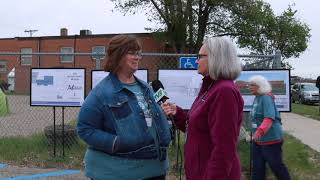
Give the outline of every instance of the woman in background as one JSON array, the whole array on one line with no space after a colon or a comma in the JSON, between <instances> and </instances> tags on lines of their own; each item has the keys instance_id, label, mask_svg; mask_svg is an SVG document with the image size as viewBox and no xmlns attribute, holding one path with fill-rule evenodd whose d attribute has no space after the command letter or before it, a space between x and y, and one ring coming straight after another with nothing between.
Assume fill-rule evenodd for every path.
<instances>
[{"instance_id":1,"label":"woman in background","mask_svg":"<svg viewBox=\"0 0 320 180\"><path fill-rule=\"evenodd\" d=\"M287 168L283 162L282 158L282 154L283 134L281 124L281 118L274 101L275 97L271 94L272 88L267 79L262 76L258 75L250 78L249 81L249 88L251 92L255 97L252 110L250 114L251 119L252 123L253 139L254 140L252 149L253 161L253 167L252 180L264 180L266 175L266 163L267 163L278 180L290 180L290 177Z\"/></svg>"}]
</instances>

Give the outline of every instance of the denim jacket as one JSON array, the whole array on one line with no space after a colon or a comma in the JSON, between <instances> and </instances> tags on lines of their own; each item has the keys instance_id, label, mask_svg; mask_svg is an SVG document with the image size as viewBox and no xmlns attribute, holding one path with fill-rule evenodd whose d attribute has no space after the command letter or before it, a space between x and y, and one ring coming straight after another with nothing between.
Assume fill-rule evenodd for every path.
<instances>
[{"instance_id":1,"label":"denim jacket","mask_svg":"<svg viewBox=\"0 0 320 180\"><path fill-rule=\"evenodd\" d=\"M82 139L89 145L89 148L101 151L108 154L126 158L141 159L158 159L162 160L166 159L167 152L167 148L170 142L170 135L168 122L160 106L155 101L153 97L153 91L148 84L136 78L138 83L142 86L145 99L148 104L152 114L153 124L155 127L159 146L155 146L154 139L148 129L143 112L138 103L136 96L130 91L124 87L115 74L111 73L106 77L88 94L80 110L78 118L77 130L80 137Z\"/></svg>"}]
</instances>

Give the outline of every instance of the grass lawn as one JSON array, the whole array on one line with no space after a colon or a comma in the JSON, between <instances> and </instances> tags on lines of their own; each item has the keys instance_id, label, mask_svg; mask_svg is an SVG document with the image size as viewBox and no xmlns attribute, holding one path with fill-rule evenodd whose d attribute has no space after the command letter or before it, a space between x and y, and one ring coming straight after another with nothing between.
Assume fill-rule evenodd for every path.
<instances>
[{"instance_id":1,"label":"grass lawn","mask_svg":"<svg viewBox=\"0 0 320 180\"><path fill-rule=\"evenodd\" d=\"M82 169L83 167L82 161L85 151L86 145L80 140L75 144L70 147L65 149L65 158L61 158L61 147L57 147L57 157L53 159L53 148L48 146L44 135L41 134L23 138L22 137L8 138L0 138L0 163L7 163L13 165L44 168L52 168L56 167L68 169ZM320 180L320 153L314 151L307 146L303 144L298 140L286 134L283 150L284 152L284 158L293 180L307 179L310 180ZM249 169L249 142L241 141L238 148L241 159L242 167L246 179L248 179ZM174 179L179 179L179 168L177 168L176 159L176 151L175 146L171 146L169 151L170 167L169 176ZM181 158L183 158L183 135L181 135L180 143L181 145ZM268 176L268 180L276 180L269 171ZM182 167L181 171L183 176L184 172ZM181 159L179 158L179 164L181 164Z\"/></svg>"},{"instance_id":2,"label":"grass lawn","mask_svg":"<svg viewBox=\"0 0 320 180\"><path fill-rule=\"evenodd\" d=\"M52 168L56 167L68 169L77 169L82 168L82 161L84 154L86 145L82 142L80 140L73 145L65 148L65 158L62 158L62 149L61 145L56 147L56 158L53 157L53 147L47 145L45 136L42 134L26 137L20 137L0 138L0 163L6 163L14 165L23 166L45 168Z\"/></svg>"},{"instance_id":3,"label":"grass lawn","mask_svg":"<svg viewBox=\"0 0 320 180\"><path fill-rule=\"evenodd\" d=\"M319 105L313 105L299 104L294 103L290 104L292 105L292 112L306 117L318 120L320 120L319 107Z\"/></svg>"}]
</instances>

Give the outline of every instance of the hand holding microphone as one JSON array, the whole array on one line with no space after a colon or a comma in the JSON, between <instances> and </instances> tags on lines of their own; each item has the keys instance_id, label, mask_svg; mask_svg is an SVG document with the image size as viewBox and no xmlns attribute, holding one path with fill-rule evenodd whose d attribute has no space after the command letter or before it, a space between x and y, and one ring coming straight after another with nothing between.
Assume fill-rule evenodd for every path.
<instances>
[{"instance_id":1,"label":"hand holding microphone","mask_svg":"<svg viewBox=\"0 0 320 180\"><path fill-rule=\"evenodd\" d=\"M177 110L177 108L175 104L173 103L167 102L167 101L163 103L162 102L161 106L163 110L167 116L174 116L176 114Z\"/></svg>"},{"instance_id":2,"label":"hand holding microphone","mask_svg":"<svg viewBox=\"0 0 320 180\"><path fill-rule=\"evenodd\" d=\"M176 109L177 111L176 105L167 101L169 98L166 91L165 92L164 87L160 80L155 80L150 83L150 84L155 92L154 97L156 101L162 108L165 113L168 117L172 117L170 119L176 114Z\"/></svg>"},{"instance_id":3,"label":"hand holding microphone","mask_svg":"<svg viewBox=\"0 0 320 180\"><path fill-rule=\"evenodd\" d=\"M169 122L170 125L172 125L172 127L170 127L171 139L174 139L173 144L175 144L175 138L176 136L174 119L173 117L176 113L177 107L176 109L176 105L167 101L169 98L167 93L164 89L164 87L160 80L155 80L150 83L150 84L155 92L154 97L155 101L159 104L170 121Z\"/></svg>"}]
</instances>

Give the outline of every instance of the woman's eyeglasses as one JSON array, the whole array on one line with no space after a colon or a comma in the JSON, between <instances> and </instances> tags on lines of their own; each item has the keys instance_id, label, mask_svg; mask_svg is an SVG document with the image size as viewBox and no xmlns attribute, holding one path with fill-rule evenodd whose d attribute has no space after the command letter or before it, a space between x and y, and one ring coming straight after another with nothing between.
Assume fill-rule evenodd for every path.
<instances>
[{"instance_id":1,"label":"woman's eyeglasses","mask_svg":"<svg viewBox=\"0 0 320 180\"><path fill-rule=\"evenodd\" d=\"M198 60L208 56L209 55L202 54L198 54L197 57Z\"/></svg>"},{"instance_id":2,"label":"woman's eyeglasses","mask_svg":"<svg viewBox=\"0 0 320 180\"><path fill-rule=\"evenodd\" d=\"M142 52L140 51L128 51L127 54L133 56L142 57Z\"/></svg>"}]
</instances>

